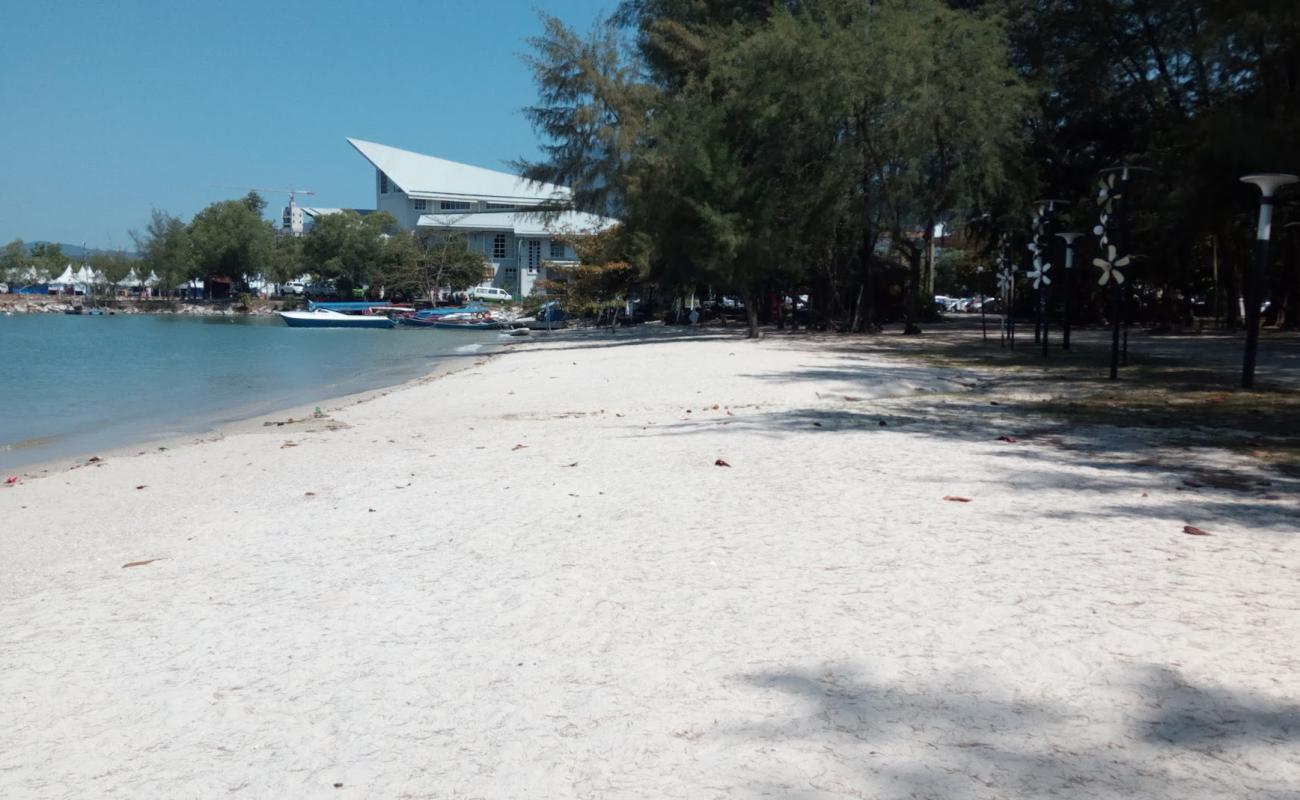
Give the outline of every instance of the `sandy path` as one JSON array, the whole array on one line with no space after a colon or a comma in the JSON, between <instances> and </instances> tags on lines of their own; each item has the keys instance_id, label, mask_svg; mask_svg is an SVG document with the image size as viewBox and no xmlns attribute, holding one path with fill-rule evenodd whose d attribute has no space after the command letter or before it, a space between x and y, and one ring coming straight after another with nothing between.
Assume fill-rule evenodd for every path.
<instances>
[{"instance_id":1,"label":"sandy path","mask_svg":"<svg viewBox=\"0 0 1300 800\"><path fill-rule=\"evenodd\" d=\"M1264 503L1254 518L1178 490L1179 477L1114 454L1105 459L973 428L948 435L908 421L906 397L965 390L970 377L803 341L658 338L562 341L497 358L455 375L331 413L332 420L237 435L34 480L0 492L4 570L0 594L0 797L786 797L1300 797L1300 545L1294 496ZM1211 538L1182 534L1189 520L1213 529Z\"/></svg>"}]
</instances>

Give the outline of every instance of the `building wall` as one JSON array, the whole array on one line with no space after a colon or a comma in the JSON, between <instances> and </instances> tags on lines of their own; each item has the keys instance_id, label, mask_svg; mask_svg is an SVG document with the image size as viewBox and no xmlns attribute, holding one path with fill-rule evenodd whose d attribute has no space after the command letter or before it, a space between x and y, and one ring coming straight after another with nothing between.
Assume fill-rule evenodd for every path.
<instances>
[{"instance_id":1,"label":"building wall","mask_svg":"<svg viewBox=\"0 0 1300 800\"><path fill-rule=\"evenodd\" d=\"M504 289L519 299L531 293L537 281L545 279L543 261L560 260L552 248L552 240L544 236L517 236L512 233L493 230L465 232L470 249L483 254L493 270L492 286ZM439 200L429 199L425 210L417 212L413 200L377 170L375 179L376 209L390 212L402 228L415 229L422 214L449 214L504 210L488 207L487 201L470 200L470 208L464 212L442 209ZM505 234L505 256L498 256L494 246L495 236L500 233ZM572 249L564 247L564 261L572 258ZM388 191L382 191L386 182Z\"/></svg>"}]
</instances>

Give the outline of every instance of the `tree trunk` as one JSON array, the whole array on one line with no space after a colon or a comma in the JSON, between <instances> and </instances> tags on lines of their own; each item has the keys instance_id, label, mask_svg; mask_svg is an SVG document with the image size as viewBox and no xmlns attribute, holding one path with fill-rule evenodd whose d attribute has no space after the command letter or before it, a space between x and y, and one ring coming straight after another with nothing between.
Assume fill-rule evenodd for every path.
<instances>
[{"instance_id":1,"label":"tree trunk","mask_svg":"<svg viewBox=\"0 0 1300 800\"><path fill-rule=\"evenodd\" d=\"M904 334L909 335L921 334L921 330L918 325L918 304L922 274L922 263L923 251L918 247L912 247L909 252L910 270L909 278L904 287L904 305L905 321Z\"/></svg>"},{"instance_id":2,"label":"tree trunk","mask_svg":"<svg viewBox=\"0 0 1300 800\"><path fill-rule=\"evenodd\" d=\"M747 325L747 338L759 338L760 334L758 317L757 298L754 291L746 287L742 292L742 300L745 306Z\"/></svg>"}]
</instances>

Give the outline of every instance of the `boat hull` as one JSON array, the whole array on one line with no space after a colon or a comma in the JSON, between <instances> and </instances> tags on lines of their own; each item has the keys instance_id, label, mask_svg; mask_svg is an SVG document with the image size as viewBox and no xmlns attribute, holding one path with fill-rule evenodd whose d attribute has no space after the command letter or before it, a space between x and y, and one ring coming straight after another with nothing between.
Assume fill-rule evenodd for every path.
<instances>
[{"instance_id":1,"label":"boat hull","mask_svg":"<svg viewBox=\"0 0 1300 800\"><path fill-rule=\"evenodd\" d=\"M279 312L279 316L287 326L299 328L356 328L385 329L394 327L395 323L391 318L376 316L351 316L340 314L336 314L285 312Z\"/></svg>"}]
</instances>

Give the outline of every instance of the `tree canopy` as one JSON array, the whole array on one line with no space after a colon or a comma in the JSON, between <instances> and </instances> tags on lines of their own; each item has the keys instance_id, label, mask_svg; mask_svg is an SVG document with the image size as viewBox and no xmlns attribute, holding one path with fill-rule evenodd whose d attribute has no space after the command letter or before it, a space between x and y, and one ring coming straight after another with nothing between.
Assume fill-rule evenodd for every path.
<instances>
[{"instance_id":1,"label":"tree canopy","mask_svg":"<svg viewBox=\"0 0 1300 800\"><path fill-rule=\"evenodd\" d=\"M1098 170L1122 163L1150 167L1152 174L1134 185L1130 235L1139 254L1138 290L1148 306L1177 316L1179 299L1207 292L1215 274L1236 297L1257 197L1236 178L1251 171L1296 171L1300 133L1300 5L1272 0L1227 4L1198 0L800 0L626 0L613 16L583 34L548 15L527 59L538 86L538 102L525 111L544 141L543 159L521 164L530 179L572 185L578 208L617 215L630 260L642 277L667 288L706 285L747 295L804 290L824 325L870 325L875 313L896 313L890 298L907 298L906 318L913 326L935 291L936 251L954 231L987 262L997 241L1024 242L1035 197L1055 197L1075 201L1060 223L1086 232L1096 223L1095 188Z\"/></svg>"}]
</instances>

